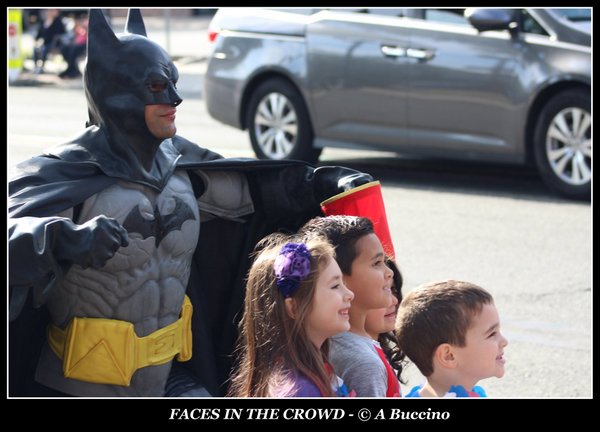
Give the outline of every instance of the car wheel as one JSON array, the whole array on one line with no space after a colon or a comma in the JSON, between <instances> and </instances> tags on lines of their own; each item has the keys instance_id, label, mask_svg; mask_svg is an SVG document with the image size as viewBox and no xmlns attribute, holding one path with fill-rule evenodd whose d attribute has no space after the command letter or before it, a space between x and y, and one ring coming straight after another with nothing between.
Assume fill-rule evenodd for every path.
<instances>
[{"instance_id":1,"label":"car wheel","mask_svg":"<svg viewBox=\"0 0 600 432\"><path fill-rule=\"evenodd\" d=\"M543 180L552 189L570 198L585 199L591 197L591 146L591 95L582 90L573 89L559 93L550 99L539 115L536 126L534 137L534 152L537 166Z\"/></svg>"},{"instance_id":2,"label":"car wheel","mask_svg":"<svg viewBox=\"0 0 600 432\"><path fill-rule=\"evenodd\" d=\"M273 79L264 82L257 87L251 96L246 114L246 122L254 152L259 159L297 159L313 163L318 160L321 150L313 148L313 133L307 110L302 97L292 85L281 79Z\"/></svg>"}]
</instances>

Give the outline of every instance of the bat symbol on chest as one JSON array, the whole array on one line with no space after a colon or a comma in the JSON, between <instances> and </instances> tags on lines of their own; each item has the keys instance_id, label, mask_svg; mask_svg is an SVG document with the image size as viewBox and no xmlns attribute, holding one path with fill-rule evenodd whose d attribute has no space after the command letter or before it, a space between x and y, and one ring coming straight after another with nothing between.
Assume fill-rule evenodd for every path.
<instances>
[{"instance_id":1,"label":"bat symbol on chest","mask_svg":"<svg viewBox=\"0 0 600 432\"><path fill-rule=\"evenodd\" d=\"M154 209L154 219L151 220L143 218L137 205L129 212L122 225L130 233L140 233L144 239L151 237L155 237L155 245L157 248L163 238L167 236L172 231L180 230L184 222L190 219L197 220L189 205L179 198L175 197L175 206L173 210L170 214L164 215L160 213L156 205Z\"/></svg>"}]
</instances>

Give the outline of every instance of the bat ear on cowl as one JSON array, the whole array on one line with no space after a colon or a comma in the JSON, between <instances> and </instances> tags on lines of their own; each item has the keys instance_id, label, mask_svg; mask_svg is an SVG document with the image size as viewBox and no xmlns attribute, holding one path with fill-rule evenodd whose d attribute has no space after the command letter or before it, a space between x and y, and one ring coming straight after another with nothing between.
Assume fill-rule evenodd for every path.
<instances>
[{"instance_id":1,"label":"bat ear on cowl","mask_svg":"<svg viewBox=\"0 0 600 432\"><path fill-rule=\"evenodd\" d=\"M120 42L109 25L100 9L90 9L88 24L88 32L87 49L88 61L92 61L100 59L104 60L104 57L119 46Z\"/></svg>"},{"instance_id":2,"label":"bat ear on cowl","mask_svg":"<svg viewBox=\"0 0 600 432\"><path fill-rule=\"evenodd\" d=\"M143 20L141 13L139 9L129 9L127 20L125 27L125 32L139 35L147 37L145 26Z\"/></svg>"}]
</instances>

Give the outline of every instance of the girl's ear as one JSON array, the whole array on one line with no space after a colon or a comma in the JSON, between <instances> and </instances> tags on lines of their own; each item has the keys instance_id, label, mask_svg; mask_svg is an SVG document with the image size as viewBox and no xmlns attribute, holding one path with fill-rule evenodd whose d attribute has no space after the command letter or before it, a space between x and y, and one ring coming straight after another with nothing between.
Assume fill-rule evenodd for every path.
<instances>
[{"instance_id":1,"label":"girl's ear","mask_svg":"<svg viewBox=\"0 0 600 432\"><path fill-rule=\"evenodd\" d=\"M447 343L443 343L438 346L434 353L434 361L440 366L447 369L451 369L456 368L457 364L457 360L456 356L454 352L453 346Z\"/></svg>"},{"instance_id":2,"label":"girl's ear","mask_svg":"<svg viewBox=\"0 0 600 432\"><path fill-rule=\"evenodd\" d=\"M291 297L287 297L284 301L286 311L288 315L291 319L295 320L297 316L297 305L295 299Z\"/></svg>"}]
</instances>

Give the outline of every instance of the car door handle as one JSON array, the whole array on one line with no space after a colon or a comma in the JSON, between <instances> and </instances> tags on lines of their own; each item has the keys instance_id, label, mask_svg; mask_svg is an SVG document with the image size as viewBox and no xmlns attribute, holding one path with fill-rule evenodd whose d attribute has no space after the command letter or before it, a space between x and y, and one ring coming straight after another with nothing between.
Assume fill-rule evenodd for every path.
<instances>
[{"instance_id":1,"label":"car door handle","mask_svg":"<svg viewBox=\"0 0 600 432\"><path fill-rule=\"evenodd\" d=\"M406 51L406 56L420 60L426 61L427 60L431 60L435 55L435 50L429 49L424 49L408 48Z\"/></svg>"},{"instance_id":2,"label":"car door handle","mask_svg":"<svg viewBox=\"0 0 600 432\"><path fill-rule=\"evenodd\" d=\"M392 45L382 45L381 47L381 51L385 57L405 57L407 52L408 51L404 48L398 46Z\"/></svg>"}]
</instances>

